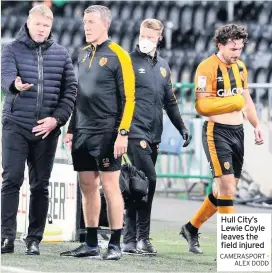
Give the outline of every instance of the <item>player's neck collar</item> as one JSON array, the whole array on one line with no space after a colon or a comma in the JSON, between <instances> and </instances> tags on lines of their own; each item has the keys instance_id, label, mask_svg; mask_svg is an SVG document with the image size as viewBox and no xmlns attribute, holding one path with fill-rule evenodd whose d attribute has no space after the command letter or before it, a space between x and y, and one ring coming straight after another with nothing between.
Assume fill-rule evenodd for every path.
<instances>
[{"instance_id":1,"label":"player's neck collar","mask_svg":"<svg viewBox=\"0 0 272 273\"><path fill-rule=\"evenodd\" d=\"M229 64L226 64L218 55L218 53L216 53L214 54L220 65L221 64L225 66L228 68L229 68L233 65Z\"/></svg>"}]
</instances>

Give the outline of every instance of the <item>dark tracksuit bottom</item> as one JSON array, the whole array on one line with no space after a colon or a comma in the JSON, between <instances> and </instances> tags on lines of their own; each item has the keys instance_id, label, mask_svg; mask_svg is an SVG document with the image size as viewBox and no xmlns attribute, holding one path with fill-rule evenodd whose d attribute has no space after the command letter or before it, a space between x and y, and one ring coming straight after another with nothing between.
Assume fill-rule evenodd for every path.
<instances>
[{"instance_id":1,"label":"dark tracksuit bottom","mask_svg":"<svg viewBox=\"0 0 272 273\"><path fill-rule=\"evenodd\" d=\"M157 158L158 153L157 144L151 144L144 140L144 146L142 140L143 139L129 139L128 146L128 156L133 166L145 173L149 180L149 190L147 203L140 204L136 205L134 204L129 206L126 210L125 222L124 235L124 243L135 242L144 239L149 239L150 227L150 223L152 204L156 186L156 177L155 166Z\"/></svg>"},{"instance_id":2,"label":"dark tracksuit bottom","mask_svg":"<svg viewBox=\"0 0 272 273\"><path fill-rule=\"evenodd\" d=\"M25 162L27 161L29 172L29 180L31 195L30 194L29 215L28 240L42 240L44 230L47 216L49 200L48 197L48 187L59 136L60 131L51 132L43 141L40 137L36 137L33 133L18 126L10 121L4 120L2 130L2 162L3 172L2 174L3 180L1 192L1 225L2 239L7 238L14 240L16 235L16 219L19 202L19 191L24 179Z\"/></svg>"}]
</instances>

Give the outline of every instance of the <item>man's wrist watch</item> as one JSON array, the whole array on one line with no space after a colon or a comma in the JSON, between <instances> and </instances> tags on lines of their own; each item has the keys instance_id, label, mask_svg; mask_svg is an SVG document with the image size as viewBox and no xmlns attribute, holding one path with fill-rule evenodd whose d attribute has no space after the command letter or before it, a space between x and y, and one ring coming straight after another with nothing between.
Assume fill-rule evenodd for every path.
<instances>
[{"instance_id":1,"label":"man's wrist watch","mask_svg":"<svg viewBox=\"0 0 272 273\"><path fill-rule=\"evenodd\" d=\"M124 129L120 129L118 133L122 136L127 136L128 135L128 131Z\"/></svg>"}]
</instances>

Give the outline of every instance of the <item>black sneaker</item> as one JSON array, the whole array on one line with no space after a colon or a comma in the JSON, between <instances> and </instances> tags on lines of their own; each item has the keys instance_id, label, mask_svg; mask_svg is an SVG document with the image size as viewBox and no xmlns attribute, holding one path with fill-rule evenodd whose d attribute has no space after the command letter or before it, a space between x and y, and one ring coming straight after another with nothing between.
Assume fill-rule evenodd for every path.
<instances>
[{"instance_id":1,"label":"black sneaker","mask_svg":"<svg viewBox=\"0 0 272 273\"><path fill-rule=\"evenodd\" d=\"M109 245L107 250L103 255L103 260L119 260L121 258L122 254L121 250L119 246L111 245Z\"/></svg>"},{"instance_id":2,"label":"black sneaker","mask_svg":"<svg viewBox=\"0 0 272 273\"><path fill-rule=\"evenodd\" d=\"M123 243L122 249L122 253L125 254L139 254L136 248L136 242L131 242L127 243Z\"/></svg>"},{"instance_id":3,"label":"black sneaker","mask_svg":"<svg viewBox=\"0 0 272 273\"><path fill-rule=\"evenodd\" d=\"M186 225L183 225L181 228L180 235L181 235L187 240L189 248L189 252L191 252L197 254L203 254L203 252L201 248L200 249L199 238L199 234L201 233L192 233L187 229Z\"/></svg>"},{"instance_id":4,"label":"black sneaker","mask_svg":"<svg viewBox=\"0 0 272 273\"><path fill-rule=\"evenodd\" d=\"M94 259L101 259L100 252L100 250L98 246L96 247L90 247L85 243L84 243L80 245L80 246L73 250L67 251L60 253L60 256L64 256L79 257L86 257Z\"/></svg>"},{"instance_id":5,"label":"black sneaker","mask_svg":"<svg viewBox=\"0 0 272 273\"><path fill-rule=\"evenodd\" d=\"M137 251L142 254L146 254L155 255L157 254L157 250L154 248L149 239L144 239L139 241L138 240L136 247Z\"/></svg>"},{"instance_id":6,"label":"black sneaker","mask_svg":"<svg viewBox=\"0 0 272 273\"><path fill-rule=\"evenodd\" d=\"M7 238L5 238L1 240L1 254L10 253L14 253L14 241Z\"/></svg>"}]
</instances>

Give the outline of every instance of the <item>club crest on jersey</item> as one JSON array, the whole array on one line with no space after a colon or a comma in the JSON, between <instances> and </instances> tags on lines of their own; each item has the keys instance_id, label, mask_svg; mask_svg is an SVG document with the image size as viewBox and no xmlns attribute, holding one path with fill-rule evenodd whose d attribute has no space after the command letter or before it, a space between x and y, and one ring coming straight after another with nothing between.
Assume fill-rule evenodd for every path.
<instances>
[{"instance_id":1,"label":"club crest on jersey","mask_svg":"<svg viewBox=\"0 0 272 273\"><path fill-rule=\"evenodd\" d=\"M160 71L162 76L165 77L166 77L167 73L165 68L161 67L160 66Z\"/></svg>"},{"instance_id":2,"label":"club crest on jersey","mask_svg":"<svg viewBox=\"0 0 272 273\"><path fill-rule=\"evenodd\" d=\"M104 66L107 62L107 58L103 57L99 60L99 65L102 66Z\"/></svg>"}]
</instances>

